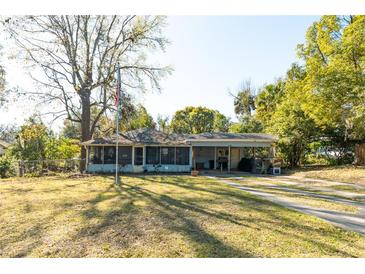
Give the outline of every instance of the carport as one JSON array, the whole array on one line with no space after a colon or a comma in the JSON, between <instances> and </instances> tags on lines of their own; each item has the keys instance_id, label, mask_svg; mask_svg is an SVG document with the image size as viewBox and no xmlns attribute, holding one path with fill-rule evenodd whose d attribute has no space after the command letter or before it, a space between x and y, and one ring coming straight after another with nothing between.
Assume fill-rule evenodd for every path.
<instances>
[{"instance_id":1,"label":"carport","mask_svg":"<svg viewBox=\"0 0 365 274\"><path fill-rule=\"evenodd\" d=\"M231 171L238 170L238 165L242 158L253 160L254 173L256 170L256 164L259 159L263 166L270 164L275 156L275 146L276 138L271 135L265 134L245 134L223 133L205 133L191 136L192 138L188 139L188 141L192 146L192 164L194 169L201 170L217 170L229 172Z\"/></svg>"}]
</instances>

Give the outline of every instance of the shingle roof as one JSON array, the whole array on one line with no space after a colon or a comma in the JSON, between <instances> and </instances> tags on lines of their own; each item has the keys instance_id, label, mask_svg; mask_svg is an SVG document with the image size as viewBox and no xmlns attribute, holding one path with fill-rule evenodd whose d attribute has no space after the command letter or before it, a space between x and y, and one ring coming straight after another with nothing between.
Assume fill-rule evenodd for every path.
<instances>
[{"instance_id":1,"label":"shingle roof","mask_svg":"<svg viewBox=\"0 0 365 274\"><path fill-rule=\"evenodd\" d=\"M186 139L180 134L173 134L175 133L170 134L166 133L153 129L145 128L140 129L121 133L118 140L119 144L129 145L134 144L154 144L175 145L181 145L186 144ZM83 145L100 144L115 144L116 140L116 135L109 138L98 138L82 143Z\"/></svg>"},{"instance_id":2,"label":"shingle roof","mask_svg":"<svg viewBox=\"0 0 365 274\"><path fill-rule=\"evenodd\" d=\"M180 145L189 144L189 141L220 140L248 140L269 141L274 142L278 139L273 136L268 134L254 133L213 133L191 134L186 134L166 133L153 129L144 128L122 133L119 136L118 142L122 145L143 144L150 144L173 145ZM115 144L116 140L116 135L109 138L99 138L81 143L84 145L92 145L111 144Z\"/></svg>"},{"instance_id":3,"label":"shingle roof","mask_svg":"<svg viewBox=\"0 0 365 274\"><path fill-rule=\"evenodd\" d=\"M169 133L165 133L161 131L155 130L156 129L142 128L144 129L139 129L127 132L123 134L126 137L130 140L137 143L146 144L186 144L186 138L183 137L185 136L181 134Z\"/></svg>"},{"instance_id":4,"label":"shingle roof","mask_svg":"<svg viewBox=\"0 0 365 274\"><path fill-rule=\"evenodd\" d=\"M94 145L111 144L115 144L116 142L116 135L114 135L109 138L105 137L100 138L96 138L85 142L80 143L83 145ZM126 139L124 136L120 135L118 140L119 144L123 145L131 145L135 143L130 140Z\"/></svg>"}]
</instances>

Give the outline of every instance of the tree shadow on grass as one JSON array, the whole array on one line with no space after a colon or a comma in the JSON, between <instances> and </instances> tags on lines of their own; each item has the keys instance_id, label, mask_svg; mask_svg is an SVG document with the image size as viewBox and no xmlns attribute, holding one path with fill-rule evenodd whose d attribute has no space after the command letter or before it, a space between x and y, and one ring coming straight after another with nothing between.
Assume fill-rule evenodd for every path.
<instances>
[{"instance_id":1,"label":"tree shadow on grass","mask_svg":"<svg viewBox=\"0 0 365 274\"><path fill-rule=\"evenodd\" d=\"M230 200L235 203L239 203L246 208L252 210L259 211L268 218L257 218L249 220L252 224L257 223L257 229L270 229L280 234L300 239L320 248L322 250L326 250L330 253L343 257L354 257L354 255L342 250L340 250L334 245L323 242L310 237L300 235L296 232L304 232L304 234L313 235L329 238L333 238L337 241L345 245L348 243L348 239L340 237L340 233L335 233L342 229L335 227L331 230L316 229L304 223L299 223L298 221L288 217L281 213L286 210L293 211L271 202L260 198L250 194L238 193L242 191L230 191L230 189L224 190L222 188L216 189L199 187L198 184L191 183L187 180L178 177L172 182L168 178L160 177L160 183L169 184L189 190L194 191L200 191L208 193L212 193ZM146 177L143 179L153 182L159 182L156 178ZM177 203L183 208L187 206L179 201L178 200ZM278 222L285 225L285 230L282 225L277 226ZM296 214L305 215L305 214L294 211ZM187 207L192 209L191 205ZM248 220L240 220L244 222ZM341 235L345 235L343 232ZM190 204L193 202L189 201ZM167 198L161 197L163 199Z\"/></svg>"},{"instance_id":2,"label":"tree shadow on grass","mask_svg":"<svg viewBox=\"0 0 365 274\"><path fill-rule=\"evenodd\" d=\"M205 215L209 216L208 217L230 222L237 225L243 225L230 216L232 215L219 213L213 211L209 211L191 204L185 203L166 195L160 195L139 187L130 185L127 191L133 195L142 195L156 205L158 210L156 213L165 229L178 233L184 236L187 240L195 248L195 257L253 257L253 254L246 251L240 250L226 244L204 229L187 211Z\"/></svg>"},{"instance_id":3,"label":"tree shadow on grass","mask_svg":"<svg viewBox=\"0 0 365 274\"><path fill-rule=\"evenodd\" d=\"M83 237L92 235L98 237L104 233L108 228L113 227L119 230L122 237L118 243L121 248L127 248L134 244L140 237L149 237L146 234L146 224L141 224L139 215L141 210L148 210L153 213L152 219L158 219L151 223L146 219L147 226L152 224L154 229L158 228L161 233L176 232L184 237L189 247L194 249L194 257L251 257L254 255L227 245L206 231L192 218L187 217L186 210L192 210L217 218L222 218L227 220L228 216L218 216L198 208L192 207L168 196L162 196L155 193L130 184L124 183L122 189L115 187L116 192L120 195L120 199L115 202L112 209L105 213L100 212L97 208L97 204L113 197L103 197L103 193L90 202L90 208L82 213L85 218L99 218L100 222L96 225L86 227L79 232L79 237ZM139 209L139 207L134 205L135 201L141 200L141 198L152 203L152 207ZM178 255L172 251L179 247L171 247L171 252L169 257L175 257ZM164 239L164 234L160 236ZM233 219L229 221L236 222ZM155 227L161 224L161 227ZM179 255L184 257L184 254ZM152 254L150 256L157 256Z\"/></svg>"},{"instance_id":4,"label":"tree shadow on grass","mask_svg":"<svg viewBox=\"0 0 365 274\"><path fill-rule=\"evenodd\" d=\"M299 238L311 244L321 250L326 249L330 255L336 254L342 257L354 257L345 251L338 250L334 244L316 240L307 236L313 233L317 236L325 236L329 232L316 229L291 217L287 217L282 214L283 208L272 203L224 185L218 185L205 186L177 176L169 178L147 176L139 177L139 181L124 181L121 187L117 187L112 184L93 198L81 203L86 206L79 213L84 219L81 228L73 235L74 243L68 242L68 246L61 246L61 253L50 253L51 257L60 254L64 257L71 256L80 257L94 255L89 249L97 247L105 243L121 250L129 250L128 256L139 257L153 257L163 254L168 257L179 257L187 256L184 252L179 252L179 243L169 242L168 250L164 253L159 253L161 246L158 240L165 241L169 232L182 236L186 247L192 251L188 256L199 257L258 257L264 255L236 248L211 232L207 226L211 222L203 223L207 220L212 220L218 224L228 223L244 228L257 229L259 234L261 229L270 230L289 238ZM41 245L47 222L51 222L64 210L68 210L72 204L66 201L50 218L37 223L27 235L26 233L21 237L27 237L31 236L34 240L14 256L20 257L26 256ZM219 210L209 206L209 200L204 194L214 195L216 202L232 203L248 210L255 210L260 212L262 217L245 217L226 210ZM147 188L151 183L170 184L175 187L199 193L198 197L179 198L165 191L158 193ZM146 250L139 253L133 253L135 245L146 240ZM141 208L135 203L142 200L148 204ZM100 210L100 204L109 203L107 210ZM71 254L76 249L84 243L91 244ZM157 235L160 237L154 238L149 234ZM346 241L341 238L335 241ZM298 230L302 235L297 234Z\"/></svg>"},{"instance_id":5,"label":"tree shadow on grass","mask_svg":"<svg viewBox=\"0 0 365 274\"><path fill-rule=\"evenodd\" d=\"M255 257L260 256L244 250L240 250L225 243L207 230L200 222L201 217L210 218L220 222L228 222L234 225L253 228L259 231L262 229L271 230L283 235L301 239L321 249L326 249L329 253L344 257L353 257L353 255L338 249L334 246L308 237L295 234L298 230L319 235L326 236L327 231L319 231L305 224L293 223L293 219L281 215L279 210L274 208L283 208L272 203L241 192L218 189L216 190L199 187L193 184L189 184L184 180L177 179L171 183L171 179L165 183L195 191L202 191L222 197L236 203L238 202L249 210L256 210L264 214L262 218L249 218L235 215L228 212L217 211L202 204L202 199L176 199L169 195L157 193L132 183L124 182L122 188L115 188L122 199L114 205L112 210L101 216L103 221L96 226L90 228L96 236L109 227L117 225L116 220L120 221L120 225L127 222L128 226L124 228L126 234L131 234L138 237L146 237L145 232L140 226L138 216L143 210L152 210L154 217L158 216L158 222L150 225L161 225L162 233L167 230L183 236L190 247L194 248L194 257ZM152 207L141 209L134 205L134 201L142 199L149 200ZM91 208L83 214L87 217L92 217L98 215L97 210ZM129 237L128 241L124 242L124 248L133 245L133 237ZM97 197L92 203L97 203L108 198ZM151 177L141 178L148 181ZM278 223L282 224L276 227Z\"/></svg>"}]
</instances>

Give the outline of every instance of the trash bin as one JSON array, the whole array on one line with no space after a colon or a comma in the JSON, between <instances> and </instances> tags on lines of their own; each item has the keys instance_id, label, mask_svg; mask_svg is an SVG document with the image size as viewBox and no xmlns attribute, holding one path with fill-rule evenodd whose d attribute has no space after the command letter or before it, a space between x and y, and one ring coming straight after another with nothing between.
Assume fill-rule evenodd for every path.
<instances>
[{"instance_id":1,"label":"trash bin","mask_svg":"<svg viewBox=\"0 0 365 274\"><path fill-rule=\"evenodd\" d=\"M214 160L209 160L209 169L214 169Z\"/></svg>"}]
</instances>

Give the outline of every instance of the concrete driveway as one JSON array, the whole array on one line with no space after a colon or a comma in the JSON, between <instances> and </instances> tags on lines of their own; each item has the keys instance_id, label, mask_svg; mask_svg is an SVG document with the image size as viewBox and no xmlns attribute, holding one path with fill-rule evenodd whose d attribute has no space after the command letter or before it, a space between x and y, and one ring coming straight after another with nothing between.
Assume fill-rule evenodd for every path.
<instances>
[{"instance_id":1,"label":"concrete driveway","mask_svg":"<svg viewBox=\"0 0 365 274\"><path fill-rule=\"evenodd\" d=\"M253 186L252 182L255 182L255 176L244 177L240 177L221 176L217 175L215 176L207 176L207 177L216 179L226 184L247 192L285 207L304 213L315 216L342 228L360 233L360 234L365 235L365 201L356 201L349 198L360 198L364 195L347 191L346 191L344 196L342 191L336 191L328 187L325 183L330 183L330 181L323 182L323 186L315 186L316 190L328 191L331 194L321 194L311 191L310 187L305 190L293 188L289 185L297 185L297 181L289 181L288 187L269 183L272 179L276 182L284 182L288 183L288 178L272 177L264 177L260 176L256 177L257 186L263 183L267 186L265 187L302 195L306 197L318 198L336 203L339 203L353 206L358 208L358 213L350 213L313 207L296 202L276 194L271 193L267 190ZM250 186L245 186L239 183L242 181L248 180L252 183ZM265 183L265 179L269 182Z\"/></svg>"}]
</instances>

